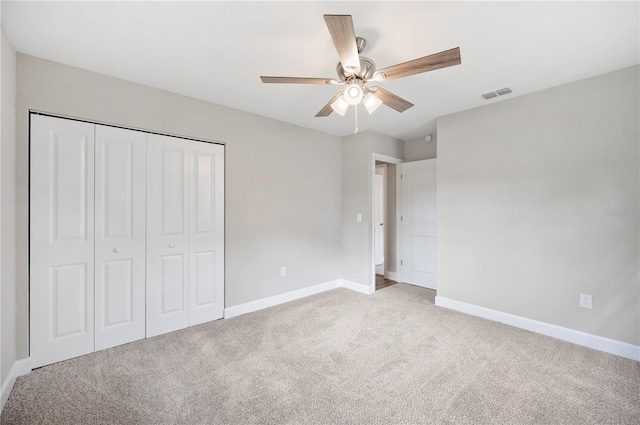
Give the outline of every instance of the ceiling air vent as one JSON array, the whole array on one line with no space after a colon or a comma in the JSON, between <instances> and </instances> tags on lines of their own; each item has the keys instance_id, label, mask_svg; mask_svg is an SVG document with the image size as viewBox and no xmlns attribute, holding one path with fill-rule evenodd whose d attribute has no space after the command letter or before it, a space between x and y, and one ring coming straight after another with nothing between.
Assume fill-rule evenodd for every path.
<instances>
[{"instance_id":1,"label":"ceiling air vent","mask_svg":"<svg viewBox=\"0 0 640 425\"><path fill-rule=\"evenodd\" d=\"M512 93L512 91L509 87L497 90L493 92L489 92L482 95L480 96L486 100L492 99L493 98L511 93Z\"/></svg>"},{"instance_id":2,"label":"ceiling air vent","mask_svg":"<svg viewBox=\"0 0 640 425\"><path fill-rule=\"evenodd\" d=\"M497 97L498 95L494 92L491 92L480 95L486 100Z\"/></svg>"}]
</instances>

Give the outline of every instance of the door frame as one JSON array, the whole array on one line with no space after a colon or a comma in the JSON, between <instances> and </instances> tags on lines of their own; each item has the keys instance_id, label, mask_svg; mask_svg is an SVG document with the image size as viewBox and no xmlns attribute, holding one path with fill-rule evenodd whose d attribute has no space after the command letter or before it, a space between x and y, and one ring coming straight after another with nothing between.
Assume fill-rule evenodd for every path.
<instances>
[{"instance_id":1,"label":"door frame","mask_svg":"<svg viewBox=\"0 0 640 425\"><path fill-rule=\"evenodd\" d=\"M382 252L377 252L377 257L381 256L384 267L383 274L386 272L386 267L385 262L387 254L387 230L388 226L383 226L387 218L387 211L386 211L388 199L387 198L388 172L388 163L375 163L376 173L373 190L374 202L374 214L372 217L375 222L374 225L374 247L375 247L379 238L382 237L382 244L380 248ZM379 222L377 214L381 214L382 217L383 227L381 228L375 225ZM374 264L378 265L375 249L374 250ZM382 174L379 174L378 170L382 170ZM382 186L380 189L378 186L381 182ZM382 206L382 211L377 210ZM381 193L378 193L379 189Z\"/></svg>"},{"instance_id":2,"label":"door frame","mask_svg":"<svg viewBox=\"0 0 640 425\"><path fill-rule=\"evenodd\" d=\"M398 165L404 162L402 159L374 152L372 155L369 180L370 194L369 200L370 214L370 245L369 245L371 278L370 287L370 293L374 293L376 285L375 260L375 222L374 218L375 210L375 198L374 194L376 174L376 161L384 162L389 164ZM398 183L399 183L397 179L396 184L396 211L399 211ZM398 240L397 236L398 222L398 214L396 214L396 238L395 251L398 252ZM386 217L387 222L390 218Z\"/></svg>"}]
</instances>

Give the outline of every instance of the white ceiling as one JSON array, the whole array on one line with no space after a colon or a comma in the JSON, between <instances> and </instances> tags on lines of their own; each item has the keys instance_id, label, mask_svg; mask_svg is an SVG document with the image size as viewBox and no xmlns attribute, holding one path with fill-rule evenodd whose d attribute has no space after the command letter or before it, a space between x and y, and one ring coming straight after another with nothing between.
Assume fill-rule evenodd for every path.
<instances>
[{"instance_id":1,"label":"white ceiling","mask_svg":"<svg viewBox=\"0 0 640 425\"><path fill-rule=\"evenodd\" d=\"M262 84L259 75L335 78L338 59L322 14L352 14L357 35L368 39L364 54L381 68L459 46L463 64L379 84L416 105L402 114L383 106L370 117L362 107L359 111L359 128L408 140L436 132L437 117L630 66L639 63L639 2L627 2L289 2L2 2L2 23L12 43L20 52L159 88L340 136L354 132L353 107L344 118L334 113L325 119L313 116L339 90L339 86ZM509 86L514 94L485 102L480 94Z\"/></svg>"}]
</instances>

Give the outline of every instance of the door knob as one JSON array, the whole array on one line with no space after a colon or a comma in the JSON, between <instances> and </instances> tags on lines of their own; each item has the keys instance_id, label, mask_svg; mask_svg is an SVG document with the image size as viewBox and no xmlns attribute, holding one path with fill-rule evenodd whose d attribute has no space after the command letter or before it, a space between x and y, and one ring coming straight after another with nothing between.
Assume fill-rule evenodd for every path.
<instances>
[{"instance_id":1,"label":"door knob","mask_svg":"<svg viewBox=\"0 0 640 425\"><path fill-rule=\"evenodd\" d=\"M169 246L169 248L175 248L176 245L174 243L170 243Z\"/></svg>"},{"instance_id":2,"label":"door knob","mask_svg":"<svg viewBox=\"0 0 640 425\"><path fill-rule=\"evenodd\" d=\"M121 248L117 247L113 249L114 254L115 253L117 253L121 252Z\"/></svg>"}]
</instances>

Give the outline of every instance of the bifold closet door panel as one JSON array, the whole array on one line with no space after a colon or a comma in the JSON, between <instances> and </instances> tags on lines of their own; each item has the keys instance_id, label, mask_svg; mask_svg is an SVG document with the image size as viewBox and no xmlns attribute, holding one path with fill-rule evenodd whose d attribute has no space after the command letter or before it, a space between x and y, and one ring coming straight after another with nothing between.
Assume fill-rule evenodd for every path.
<instances>
[{"instance_id":1,"label":"bifold closet door panel","mask_svg":"<svg viewBox=\"0 0 640 425\"><path fill-rule=\"evenodd\" d=\"M30 337L30 355L32 368L38 367L74 357L94 351L94 125L87 123L32 114L30 124Z\"/></svg>"},{"instance_id":2,"label":"bifold closet door panel","mask_svg":"<svg viewBox=\"0 0 640 425\"><path fill-rule=\"evenodd\" d=\"M190 141L189 170L190 177L189 216L189 326L222 318L224 306L224 146L209 143Z\"/></svg>"},{"instance_id":3,"label":"bifold closet door panel","mask_svg":"<svg viewBox=\"0 0 640 425\"><path fill-rule=\"evenodd\" d=\"M188 326L188 232L188 168L189 144L187 140L166 136L150 134L147 137L147 308L146 335L149 337L183 328Z\"/></svg>"},{"instance_id":4,"label":"bifold closet door panel","mask_svg":"<svg viewBox=\"0 0 640 425\"><path fill-rule=\"evenodd\" d=\"M146 199L146 133L106 126L96 125L95 156L95 350L99 350L145 338L145 327Z\"/></svg>"}]
</instances>

